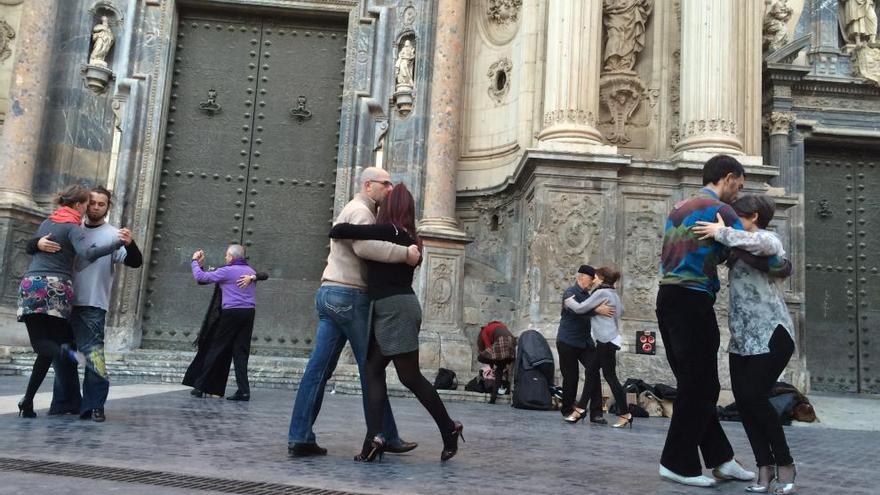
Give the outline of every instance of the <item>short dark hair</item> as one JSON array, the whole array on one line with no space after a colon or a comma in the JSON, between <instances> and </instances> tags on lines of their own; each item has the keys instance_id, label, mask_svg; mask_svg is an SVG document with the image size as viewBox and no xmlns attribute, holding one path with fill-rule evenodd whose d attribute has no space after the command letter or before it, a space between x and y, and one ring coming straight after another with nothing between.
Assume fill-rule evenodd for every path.
<instances>
[{"instance_id":1,"label":"short dark hair","mask_svg":"<svg viewBox=\"0 0 880 495\"><path fill-rule=\"evenodd\" d=\"M100 185L98 185L91 188L91 192L101 194L106 196L108 200L108 206L112 204L112 193L108 189Z\"/></svg>"},{"instance_id":2,"label":"short dark hair","mask_svg":"<svg viewBox=\"0 0 880 495\"><path fill-rule=\"evenodd\" d=\"M596 270L596 275L602 279L603 283L609 285L613 287L620 277L621 273L613 267L603 266Z\"/></svg>"},{"instance_id":3,"label":"short dark hair","mask_svg":"<svg viewBox=\"0 0 880 495\"><path fill-rule=\"evenodd\" d=\"M59 206L64 206L71 207L78 203L88 202L89 198L89 190L84 186L80 184L74 184L69 186L58 194L56 202Z\"/></svg>"},{"instance_id":4,"label":"short dark hair","mask_svg":"<svg viewBox=\"0 0 880 495\"><path fill-rule=\"evenodd\" d=\"M716 155L707 161L703 168L703 185L714 184L721 180L731 173L736 177L741 177L745 175L745 169L739 161L728 155Z\"/></svg>"},{"instance_id":5,"label":"short dark hair","mask_svg":"<svg viewBox=\"0 0 880 495\"><path fill-rule=\"evenodd\" d=\"M762 194L746 194L740 196L730 204L739 217L750 216L756 213L758 214L756 222L757 226L762 229L766 229L770 222L774 217L776 205L774 200L769 196Z\"/></svg>"}]
</instances>

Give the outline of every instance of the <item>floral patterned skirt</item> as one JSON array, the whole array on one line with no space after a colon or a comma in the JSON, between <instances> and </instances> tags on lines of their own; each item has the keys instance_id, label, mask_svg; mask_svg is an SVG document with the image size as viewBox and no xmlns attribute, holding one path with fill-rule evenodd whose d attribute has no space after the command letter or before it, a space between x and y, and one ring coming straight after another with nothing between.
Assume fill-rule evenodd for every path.
<instances>
[{"instance_id":1,"label":"floral patterned skirt","mask_svg":"<svg viewBox=\"0 0 880 495\"><path fill-rule=\"evenodd\" d=\"M72 308L73 290L72 281L68 278L62 278L51 276L26 276L20 281L17 316L18 321L22 321L25 316L32 314L46 314L52 316L69 319Z\"/></svg>"}]
</instances>

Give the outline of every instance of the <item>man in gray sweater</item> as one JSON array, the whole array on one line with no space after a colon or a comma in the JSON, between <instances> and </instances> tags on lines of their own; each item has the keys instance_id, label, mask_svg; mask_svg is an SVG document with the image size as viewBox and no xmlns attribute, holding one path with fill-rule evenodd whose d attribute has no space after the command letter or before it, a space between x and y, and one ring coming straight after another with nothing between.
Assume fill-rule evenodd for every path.
<instances>
[{"instance_id":1,"label":"man in gray sweater","mask_svg":"<svg viewBox=\"0 0 880 495\"><path fill-rule=\"evenodd\" d=\"M346 342L350 343L360 373L362 389L365 389L364 369L369 341L369 300L366 290L366 268L364 259L388 263L407 263L415 267L418 263L420 255L417 245L406 247L383 241L331 239L327 264L322 276L322 284L315 297L319 320L312 353L301 380L294 403L288 438L288 452L294 456L326 455L326 449L318 446L312 427L320 411L326 383L333 373ZM360 191L340 212L335 223L375 224L377 208L393 188L389 173L382 169L370 167L362 170L359 182ZM389 443L386 452L401 453L414 449L416 444L402 441L398 434L390 406L386 399L383 432ZM366 416L366 394L364 394L364 411Z\"/></svg>"},{"instance_id":2,"label":"man in gray sweater","mask_svg":"<svg viewBox=\"0 0 880 495\"><path fill-rule=\"evenodd\" d=\"M142 265L142 255L127 228L119 229L106 222L106 217L111 204L112 193L103 187L99 186L92 189L83 228L77 242L87 246L102 245L119 238L124 245L112 253L91 261L81 257L77 258L73 275L74 297L70 322L76 341L78 350L85 355L87 364L84 376L80 417L102 423L105 419L104 407L109 391L109 382L105 367L104 350L104 333L105 321L111 293L115 264L122 263L127 267L137 268ZM47 236L36 241L36 248L46 252L56 252L60 247Z\"/></svg>"}]
</instances>

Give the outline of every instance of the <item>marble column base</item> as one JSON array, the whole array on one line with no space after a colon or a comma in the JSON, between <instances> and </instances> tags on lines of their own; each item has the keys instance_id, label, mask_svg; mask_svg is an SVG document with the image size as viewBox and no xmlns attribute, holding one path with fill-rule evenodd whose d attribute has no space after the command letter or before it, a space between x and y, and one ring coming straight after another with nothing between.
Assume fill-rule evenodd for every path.
<instances>
[{"instance_id":1,"label":"marble column base","mask_svg":"<svg viewBox=\"0 0 880 495\"><path fill-rule=\"evenodd\" d=\"M719 154L725 154L735 157L743 166L760 166L764 165L763 156L756 156L746 155L741 152L731 152L730 150L718 149L701 149L699 150L689 150L677 152L669 159L674 162L691 162L704 163L713 157Z\"/></svg>"}]
</instances>

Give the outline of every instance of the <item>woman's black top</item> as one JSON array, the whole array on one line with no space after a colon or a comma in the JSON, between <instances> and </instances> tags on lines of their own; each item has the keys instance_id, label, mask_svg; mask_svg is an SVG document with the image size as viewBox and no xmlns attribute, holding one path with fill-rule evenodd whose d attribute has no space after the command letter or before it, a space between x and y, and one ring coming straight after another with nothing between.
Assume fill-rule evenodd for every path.
<instances>
[{"instance_id":1,"label":"woman's black top","mask_svg":"<svg viewBox=\"0 0 880 495\"><path fill-rule=\"evenodd\" d=\"M407 294L413 294L412 283L415 268L405 263L386 263L369 260L365 260L367 269L367 288L369 297L374 300L394 295ZM333 226L330 232L330 237L336 239L369 240L385 241L404 246L409 246L416 243L414 238L403 229L392 224L359 225L347 223L341 223Z\"/></svg>"}]
</instances>

